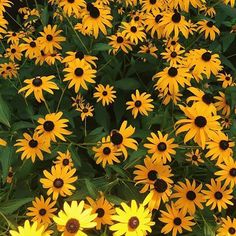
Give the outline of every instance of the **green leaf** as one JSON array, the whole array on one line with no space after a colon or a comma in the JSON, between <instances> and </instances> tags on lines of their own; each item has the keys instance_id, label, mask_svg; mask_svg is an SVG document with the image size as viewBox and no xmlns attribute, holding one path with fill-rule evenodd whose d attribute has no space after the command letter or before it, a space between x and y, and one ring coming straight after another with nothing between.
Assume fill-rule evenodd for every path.
<instances>
[{"instance_id":1,"label":"green leaf","mask_svg":"<svg viewBox=\"0 0 236 236\"><path fill-rule=\"evenodd\" d=\"M46 6L43 10L41 14L41 20L44 26L46 26L48 23L49 18L48 7Z\"/></svg>"},{"instance_id":2,"label":"green leaf","mask_svg":"<svg viewBox=\"0 0 236 236\"><path fill-rule=\"evenodd\" d=\"M2 206L0 208L0 212L1 212L6 215L12 214L14 212L27 203L33 200L33 198L24 198L22 199L18 199L10 200L6 202L1 204Z\"/></svg>"},{"instance_id":3,"label":"green leaf","mask_svg":"<svg viewBox=\"0 0 236 236\"><path fill-rule=\"evenodd\" d=\"M13 147L9 146L8 146L6 147L5 147L1 150L0 155L0 161L2 168L2 174L3 182L5 183L8 173L11 161L11 159L13 152Z\"/></svg>"},{"instance_id":4,"label":"green leaf","mask_svg":"<svg viewBox=\"0 0 236 236\"><path fill-rule=\"evenodd\" d=\"M96 122L104 128L106 132L109 132L110 126L110 120L111 120L109 115L105 107L104 107L100 104L96 104L95 107L95 118Z\"/></svg>"},{"instance_id":5,"label":"green leaf","mask_svg":"<svg viewBox=\"0 0 236 236\"><path fill-rule=\"evenodd\" d=\"M223 35L222 40L223 52L224 52L228 49L233 42L234 42L236 35L231 33L224 33L224 37Z\"/></svg>"},{"instance_id":6,"label":"green leaf","mask_svg":"<svg viewBox=\"0 0 236 236\"><path fill-rule=\"evenodd\" d=\"M134 78L125 78L120 80L119 80L115 82L115 87L118 88L122 89L123 90L131 90L138 89L140 86L140 84L138 80Z\"/></svg>"},{"instance_id":7,"label":"green leaf","mask_svg":"<svg viewBox=\"0 0 236 236\"><path fill-rule=\"evenodd\" d=\"M96 187L89 179L85 179L85 184L88 191L90 195L93 199L96 199L97 195Z\"/></svg>"},{"instance_id":8,"label":"green leaf","mask_svg":"<svg viewBox=\"0 0 236 236\"><path fill-rule=\"evenodd\" d=\"M124 169L127 169L133 167L137 164L138 164L140 160L144 159L146 152L146 150L141 149L137 149L139 150L133 152L128 159L128 160L125 166L124 165Z\"/></svg>"},{"instance_id":9,"label":"green leaf","mask_svg":"<svg viewBox=\"0 0 236 236\"><path fill-rule=\"evenodd\" d=\"M122 204L123 200L122 199L114 195L107 195L109 194L105 195L105 198L110 202L116 205L120 205L121 202Z\"/></svg>"},{"instance_id":10,"label":"green leaf","mask_svg":"<svg viewBox=\"0 0 236 236\"><path fill-rule=\"evenodd\" d=\"M112 49L113 48L109 45L104 43L98 43L94 45L93 50L96 51L107 51Z\"/></svg>"},{"instance_id":11,"label":"green leaf","mask_svg":"<svg viewBox=\"0 0 236 236\"><path fill-rule=\"evenodd\" d=\"M10 112L7 104L0 95L0 122L5 125L9 127L10 127L10 122L9 124L10 116Z\"/></svg>"},{"instance_id":12,"label":"green leaf","mask_svg":"<svg viewBox=\"0 0 236 236\"><path fill-rule=\"evenodd\" d=\"M71 157L76 168L77 167L81 167L81 161L77 151L77 147L76 147L72 145L71 144L68 148L71 154Z\"/></svg>"},{"instance_id":13,"label":"green leaf","mask_svg":"<svg viewBox=\"0 0 236 236\"><path fill-rule=\"evenodd\" d=\"M15 131L22 129L33 128L36 126L30 122L22 121L18 121L20 122L15 122L14 125L13 123L11 128L14 132Z\"/></svg>"}]
</instances>

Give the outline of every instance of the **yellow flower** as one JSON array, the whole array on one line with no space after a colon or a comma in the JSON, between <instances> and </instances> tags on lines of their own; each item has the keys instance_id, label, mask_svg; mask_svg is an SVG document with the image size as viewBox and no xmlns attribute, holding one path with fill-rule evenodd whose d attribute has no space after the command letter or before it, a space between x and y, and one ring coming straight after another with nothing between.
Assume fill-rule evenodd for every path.
<instances>
[{"instance_id":1,"label":"yellow flower","mask_svg":"<svg viewBox=\"0 0 236 236\"><path fill-rule=\"evenodd\" d=\"M102 105L105 106L110 104L114 102L114 100L116 97L115 93L117 92L115 91L113 86L108 85L104 86L101 84L99 84L95 87L96 91L93 95L96 99L97 97L97 102L102 101Z\"/></svg>"}]
</instances>

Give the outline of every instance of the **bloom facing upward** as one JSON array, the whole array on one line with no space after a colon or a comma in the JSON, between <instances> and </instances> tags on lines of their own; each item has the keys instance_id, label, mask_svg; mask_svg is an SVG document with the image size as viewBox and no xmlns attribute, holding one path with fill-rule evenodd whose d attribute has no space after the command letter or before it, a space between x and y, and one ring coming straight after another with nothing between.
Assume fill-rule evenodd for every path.
<instances>
[{"instance_id":1,"label":"bloom facing upward","mask_svg":"<svg viewBox=\"0 0 236 236\"><path fill-rule=\"evenodd\" d=\"M71 157L71 154L68 149L65 153L63 153L59 151L57 152L58 154L56 161L54 161L54 164L59 165L62 167L64 167L68 166L70 170L74 165Z\"/></svg>"},{"instance_id":2,"label":"bloom facing upward","mask_svg":"<svg viewBox=\"0 0 236 236\"><path fill-rule=\"evenodd\" d=\"M44 175L47 178L41 178L40 181L42 183L43 187L44 188L48 189L47 194L48 195L53 195L53 200L56 200L59 196L60 195L63 197L72 195L72 191L70 190L75 190L76 188L72 185L78 178L77 176L73 176L77 170L74 168L70 170L69 171L69 167L62 167L58 165L54 166L52 166L51 171L51 173L46 170L43 171Z\"/></svg>"},{"instance_id":3,"label":"bloom facing upward","mask_svg":"<svg viewBox=\"0 0 236 236\"><path fill-rule=\"evenodd\" d=\"M94 110L93 106L88 103L86 103L88 104L80 103L78 108L75 110L81 112L81 118L83 122L87 117L93 117L93 112Z\"/></svg>"},{"instance_id":4,"label":"bloom facing upward","mask_svg":"<svg viewBox=\"0 0 236 236\"><path fill-rule=\"evenodd\" d=\"M221 218L222 223L221 223L219 228L218 228L216 236L234 236L236 233L236 218L231 219L228 215L226 218Z\"/></svg>"},{"instance_id":5,"label":"bloom facing upward","mask_svg":"<svg viewBox=\"0 0 236 236\"><path fill-rule=\"evenodd\" d=\"M125 159L127 159L128 155L127 148L130 148L134 150L137 150L137 144L138 144L136 140L130 137L134 134L135 130L135 128L130 125L127 128L127 121L123 121L119 130L112 130L111 132L110 139L113 144L119 148L124 155Z\"/></svg>"},{"instance_id":6,"label":"bloom facing upward","mask_svg":"<svg viewBox=\"0 0 236 236\"><path fill-rule=\"evenodd\" d=\"M166 210L168 211L161 210L161 217L158 219L165 224L161 231L162 233L167 234L172 231L172 236L176 236L178 233L181 234L183 233L183 229L188 231L192 231L191 227L196 224L193 222L193 218L192 216L188 216L182 211L176 208L175 204L172 201L171 204L172 205L166 204Z\"/></svg>"},{"instance_id":7,"label":"bloom facing upward","mask_svg":"<svg viewBox=\"0 0 236 236\"><path fill-rule=\"evenodd\" d=\"M79 13L80 13L82 7L85 7L85 1L83 0L60 0L59 3L59 7L62 7L63 11L69 16L71 16L73 14L77 17L79 17Z\"/></svg>"},{"instance_id":8,"label":"bloom facing upward","mask_svg":"<svg viewBox=\"0 0 236 236\"><path fill-rule=\"evenodd\" d=\"M148 112L152 111L154 108L154 106L150 103L154 100L151 97L151 95L145 92L144 93L140 93L139 90L137 90L134 92L136 93L131 95L132 101L130 101L126 102L126 105L128 105L127 110L132 109L132 114L135 119L140 112L141 115L145 115L148 116Z\"/></svg>"},{"instance_id":9,"label":"bloom facing upward","mask_svg":"<svg viewBox=\"0 0 236 236\"><path fill-rule=\"evenodd\" d=\"M152 154L152 158L157 159L155 160L161 161L165 164L167 161L171 161L171 155L177 154L175 153L177 152L173 149L178 147L178 145L173 143L174 142L174 138L168 139L168 134L163 135L160 131L157 131L157 134L153 133L152 131L151 136L152 137L147 137L147 140L151 143L146 143L145 142L144 147L148 149L148 153Z\"/></svg>"},{"instance_id":10,"label":"bloom facing upward","mask_svg":"<svg viewBox=\"0 0 236 236\"><path fill-rule=\"evenodd\" d=\"M92 208L84 209L84 201L80 201L79 203L76 201L72 201L70 206L66 201L63 206L63 210L59 210L58 216L54 216L53 219L56 224L57 224L59 232L63 232L61 236L84 236L88 235L84 232L84 230L94 228L97 223L93 221L96 218L97 214L92 214Z\"/></svg>"},{"instance_id":11,"label":"bloom facing upward","mask_svg":"<svg viewBox=\"0 0 236 236\"><path fill-rule=\"evenodd\" d=\"M99 84L95 87L96 91L93 95L96 99L97 97L97 102L101 101L103 106L109 105L109 104L113 103L115 98L116 98L116 94L115 96L116 91L115 91L113 86L108 85L104 86L101 84Z\"/></svg>"},{"instance_id":12,"label":"bloom facing upward","mask_svg":"<svg viewBox=\"0 0 236 236\"><path fill-rule=\"evenodd\" d=\"M197 150L192 150L184 155L186 155L187 156L186 161L192 162L190 163L197 166L200 164L205 162L204 161L201 157L202 154L199 149L195 149Z\"/></svg>"},{"instance_id":13,"label":"bloom facing upward","mask_svg":"<svg viewBox=\"0 0 236 236\"><path fill-rule=\"evenodd\" d=\"M205 39L210 38L210 40L214 41L217 33L219 36L220 32L219 29L216 27L212 21L202 20L197 23L199 26L197 30L200 32L198 33L200 33L204 32L205 34Z\"/></svg>"},{"instance_id":14,"label":"bloom facing upward","mask_svg":"<svg viewBox=\"0 0 236 236\"><path fill-rule=\"evenodd\" d=\"M40 103L45 100L43 95L43 91L45 91L51 94L54 94L53 90L58 90L59 88L55 83L51 81L51 80L56 77L53 75L49 76L38 76L32 79L28 79L24 80L24 83L28 84L19 90L19 93L25 91L26 91L25 96L26 97L28 97L33 91L34 95L34 96L39 103Z\"/></svg>"},{"instance_id":15,"label":"bloom facing upward","mask_svg":"<svg viewBox=\"0 0 236 236\"><path fill-rule=\"evenodd\" d=\"M44 117L46 118L39 118L38 121L39 125L36 128L36 129L39 133L40 134L49 141L57 142L56 141L56 137L64 141L66 141L64 137L64 135L69 135L72 133L71 132L65 129L69 125L65 124L69 122L69 120L65 119L61 119L61 118L63 114L62 112L57 112L59 113L54 113L48 114Z\"/></svg>"},{"instance_id":16,"label":"bloom facing upward","mask_svg":"<svg viewBox=\"0 0 236 236\"><path fill-rule=\"evenodd\" d=\"M181 119L175 123L175 126L180 125L182 125L180 127L176 129L176 135L183 132L187 132L184 139L184 143L185 143L192 139L201 147L204 149L207 141L212 137L216 131L218 131L222 129L219 122L216 120L220 119L220 116L214 115L212 113L209 109L203 108L200 104L196 104L191 107L185 107L181 105L179 105L180 109L184 112L187 118Z\"/></svg>"},{"instance_id":17,"label":"bloom facing upward","mask_svg":"<svg viewBox=\"0 0 236 236\"><path fill-rule=\"evenodd\" d=\"M30 136L28 133L24 133L23 135L24 139L17 139L17 143L13 146L19 146L19 147L16 151L16 153L20 152L24 152L21 155L21 159L30 159L31 157L32 162L35 162L35 158L37 157L41 160L43 160L43 152L51 153L50 152L49 146L48 142L46 142L43 136L39 136L37 132L36 132L32 135L34 136Z\"/></svg>"},{"instance_id":18,"label":"bloom facing upward","mask_svg":"<svg viewBox=\"0 0 236 236\"><path fill-rule=\"evenodd\" d=\"M140 203L139 207L135 200L130 201L132 202L130 208L126 203L122 202L121 205L122 209L117 207L115 210L116 210L116 215L112 216L112 219L117 222L113 224L110 228L111 231L115 231L114 234L118 236L125 235L125 236L134 235L140 236L147 235L147 232L151 233L152 231L151 227L155 224L151 219L151 212L141 204Z\"/></svg>"}]
</instances>

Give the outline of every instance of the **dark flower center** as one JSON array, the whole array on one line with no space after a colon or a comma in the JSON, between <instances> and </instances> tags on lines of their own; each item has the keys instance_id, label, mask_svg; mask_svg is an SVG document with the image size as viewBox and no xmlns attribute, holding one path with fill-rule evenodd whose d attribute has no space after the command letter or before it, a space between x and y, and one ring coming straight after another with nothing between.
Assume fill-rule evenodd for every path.
<instances>
[{"instance_id":1,"label":"dark flower center","mask_svg":"<svg viewBox=\"0 0 236 236\"><path fill-rule=\"evenodd\" d=\"M11 36L14 36L15 38L16 34L15 32L11 34L13 35Z\"/></svg>"},{"instance_id":2,"label":"dark flower center","mask_svg":"<svg viewBox=\"0 0 236 236\"><path fill-rule=\"evenodd\" d=\"M230 169L230 172L229 172L232 177L236 177L236 168L234 168Z\"/></svg>"},{"instance_id":3,"label":"dark flower center","mask_svg":"<svg viewBox=\"0 0 236 236\"><path fill-rule=\"evenodd\" d=\"M208 21L210 22L207 22L207 26L210 28L212 28L214 24L212 21Z\"/></svg>"},{"instance_id":4,"label":"dark flower center","mask_svg":"<svg viewBox=\"0 0 236 236\"><path fill-rule=\"evenodd\" d=\"M175 58L177 55L177 53L175 52L173 52L170 54L172 58Z\"/></svg>"},{"instance_id":5,"label":"dark flower center","mask_svg":"<svg viewBox=\"0 0 236 236\"><path fill-rule=\"evenodd\" d=\"M46 214L46 210L43 208L39 210L39 214L42 216L44 216Z\"/></svg>"},{"instance_id":6,"label":"dark flower center","mask_svg":"<svg viewBox=\"0 0 236 236\"><path fill-rule=\"evenodd\" d=\"M46 36L47 41L49 41L49 42L53 40L53 36L49 34L49 35Z\"/></svg>"},{"instance_id":7,"label":"dark flower center","mask_svg":"<svg viewBox=\"0 0 236 236\"><path fill-rule=\"evenodd\" d=\"M187 199L191 201L195 200L196 196L196 195L194 191L188 191L186 195Z\"/></svg>"},{"instance_id":8,"label":"dark flower center","mask_svg":"<svg viewBox=\"0 0 236 236\"><path fill-rule=\"evenodd\" d=\"M103 150L103 154L108 155L111 153L111 149L109 147L105 147Z\"/></svg>"},{"instance_id":9,"label":"dark flower center","mask_svg":"<svg viewBox=\"0 0 236 236\"><path fill-rule=\"evenodd\" d=\"M31 43L30 41L30 47L35 48L36 47L36 43L32 41Z\"/></svg>"},{"instance_id":10,"label":"dark flower center","mask_svg":"<svg viewBox=\"0 0 236 236\"><path fill-rule=\"evenodd\" d=\"M56 188L60 188L64 185L64 181L60 178L56 178L53 183L53 186Z\"/></svg>"},{"instance_id":11,"label":"dark flower center","mask_svg":"<svg viewBox=\"0 0 236 236\"><path fill-rule=\"evenodd\" d=\"M136 33L137 31L137 27L136 26L132 26L130 29L132 33Z\"/></svg>"},{"instance_id":12,"label":"dark flower center","mask_svg":"<svg viewBox=\"0 0 236 236\"><path fill-rule=\"evenodd\" d=\"M107 94L107 91L103 91L102 94L103 96L107 96L108 92Z\"/></svg>"},{"instance_id":13,"label":"dark flower center","mask_svg":"<svg viewBox=\"0 0 236 236\"><path fill-rule=\"evenodd\" d=\"M221 140L219 144L220 148L223 150L225 150L229 148L229 142L226 140Z\"/></svg>"},{"instance_id":14,"label":"dark flower center","mask_svg":"<svg viewBox=\"0 0 236 236\"><path fill-rule=\"evenodd\" d=\"M112 133L111 140L111 142L115 145L120 145L123 141L123 137L119 132L115 131Z\"/></svg>"},{"instance_id":15,"label":"dark flower center","mask_svg":"<svg viewBox=\"0 0 236 236\"><path fill-rule=\"evenodd\" d=\"M140 100L135 101L135 104L134 104L136 108L137 108L141 107L142 103Z\"/></svg>"},{"instance_id":16,"label":"dark flower center","mask_svg":"<svg viewBox=\"0 0 236 236\"><path fill-rule=\"evenodd\" d=\"M135 16L134 19L134 21L139 21L139 16Z\"/></svg>"},{"instance_id":17,"label":"dark flower center","mask_svg":"<svg viewBox=\"0 0 236 236\"><path fill-rule=\"evenodd\" d=\"M176 45L176 41L171 41L171 45L173 46Z\"/></svg>"},{"instance_id":18,"label":"dark flower center","mask_svg":"<svg viewBox=\"0 0 236 236\"><path fill-rule=\"evenodd\" d=\"M172 17L172 21L175 23L179 23L181 19L181 15L178 13L174 13Z\"/></svg>"},{"instance_id":19,"label":"dark flower center","mask_svg":"<svg viewBox=\"0 0 236 236\"><path fill-rule=\"evenodd\" d=\"M228 230L229 234L233 234L232 235L236 233L236 229L232 227L231 226Z\"/></svg>"},{"instance_id":20,"label":"dark flower center","mask_svg":"<svg viewBox=\"0 0 236 236\"><path fill-rule=\"evenodd\" d=\"M55 126L53 122L51 121L45 121L43 125L45 131L49 132L53 130Z\"/></svg>"},{"instance_id":21,"label":"dark flower center","mask_svg":"<svg viewBox=\"0 0 236 236\"><path fill-rule=\"evenodd\" d=\"M194 121L195 125L200 128L205 127L207 123L207 121L205 117L201 116L197 116Z\"/></svg>"},{"instance_id":22,"label":"dark flower center","mask_svg":"<svg viewBox=\"0 0 236 236\"><path fill-rule=\"evenodd\" d=\"M166 150L167 148L167 147L166 143L162 142L160 142L157 146L158 150L162 152Z\"/></svg>"},{"instance_id":23,"label":"dark flower center","mask_svg":"<svg viewBox=\"0 0 236 236\"><path fill-rule=\"evenodd\" d=\"M104 216L105 212L103 208L98 208L96 211L96 212L98 215L96 216L100 218Z\"/></svg>"},{"instance_id":24,"label":"dark flower center","mask_svg":"<svg viewBox=\"0 0 236 236\"><path fill-rule=\"evenodd\" d=\"M228 77L227 75L225 78L226 81L229 81L230 79L229 75Z\"/></svg>"},{"instance_id":25,"label":"dark flower center","mask_svg":"<svg viewBox=\"0 0 236 236\"><path fill-rule=\"evenodd\" d=\"M181 225L182 221L179 217L174 218L174 221L173 221L176 226L177 226Z\"/></svg>"},{"instance_id":26,"label":"dark flower center","mask_svg":"<svg viewBox=\"0 0 236 236\"><path fill-rule=\"evenodd\" d=\"M170 67L168 70L168 75L172 77L174 77L178 74L178 70L174 67Z\"/></svg>"},{"instance_id":27,"label":"dark flower center","mask_svg":"<svg viewBox=\"0 0 236 236\"><path fill-rule=\"evenodd\" d=\"M85 107L82 111L83 113L87 113L89 110L86 108Z\"/></svg>"},{"instance_id":28,"label":"dark flower center","mask_svg":"<svg viewBox=\"0 0 236 236\"><path fill-rule=\"evenodd\" d=\"M84 57L84 53L81 51L77 51L75 55L75 57L80 59L81 61Z\"/></svg>"},{"instance_id":29,"label":"dark flower center","mask_svg":"<svg viewBox=\"0 0 236 236\"><path fill-rule=\"evenodd\" d=\"M209 105L210 104L214 102L214 98L213 95L212 95L208 93L204 94L202 97L202 101L207 104Z\"/></svg>"},{"instance_id":30,"label":"dark flower center","mask_svg":"<svg viewBox=\"0 0 236 236\"><path fill-rule=\"evenodd\" d=\"M74 72L75 75L78 76L82 76L84 72L82 68L76 68Z\"/></svg>"},{"instance_id":31,"label":"dark flower center","mask_svg":"<svg viewBox=\"0 0 236 236\"><path fill-rule=\"evenodd\" d=\"M11 177L9 178L13 177L13 172L10 171L8 174L8 177Z\"/></svg>"},{"instance_id":32,"label":"dark flower center","mask_svg":"<svg viewBox=\"0 0 236 236\"><path fill-rule=\"evenodd\" d=\"M98 8L93 6L90 10L90 16L95 19L99 17L100 16L100 12Z\"/></svg>"},{"instance_id":33,"label":"dark flower center","mask_svg":"<svg viewBox=\"0 0 236 236\"><path fill-rule=\"evenodd\" d=\"M64 166L67 166L69 163L69 159L64 159L62 163L63 163Z\"/></svg>"},{"instance_id":34,"label":"dark flower center","mask_svg":"<svg viewBox=\"0 0 236 236\"><path fill-rule=\"evenodd\" d=\"M162 15L158 14L157 16L156 14L155 21L157 23L159 23L162 18Z\"/></svg>"},{"instance_id":35,"label":"dark flower center","mask_svg":"<svg viewBox=\"0 0 236 236\"><path fill-rule=\"evenodd\" d=\"M155 190L159 193L163 193L167 190L168 186L166 182L167 181L165 181L162 179L157 179L154 184L154 186Z\"/></svg>"},{"instance_id":36,"label":"dark flower center","mask_svg":"<svg viewBox=\"0 0 236 236\"><path fill-rule=\"evenodd\" d=\"M135 216L133 217L131 217L128 222L128 226L132 229L136 229L139 225L139 219Z\"/></svg>"},{"instance_id":37,"label":"dark flower center","mask_svg":"<svg viewBox=\"0 0 236 236\"><path fill-rule=\"evenodd\" d=\"M13 55L16 51L17 50L13 48L12 50L11 48L11 53L13 53Z\"/></svg>"},{"instance_id":38,"label":"dark flower center","mask_svg":"<svg viewBox=\"0 0 236 236\"><path fill-rule=\"evenodd\" d=\"M150 4L154 5L156 2L156 0L150 0Z\"/></svg>"},{"instance_id":39,"label":"dark flower center","mask_svg":"<svg viewBox=\"0 0 236 236\"><path fill-rule=\"evenodd\" d=\"M29 142L29 146L32 148L34 148L38 146L38 141L33 139L32 138Z\"/></svg>"},{"instance_id":40,"label":"dark flower center","mask_svg":"<svg viewBox=\"0 0 236 236\"><path fill-rule=\"evenodd\" d=\"M117 43L123 43L124 40L123 37L119 36L117 38Z\"/></svg>"},{"instance_id":41,"label":"dark flower center","mask_svg":"<svg viewBox=\"0 0 236 236\"><path fill-rule=\"evenodd\" d=\"M207 62L211 60L211 53L209 52L205 52L202 56L202 60L206 61Z\"/></svg>"},{"instance_id":42,"label":"dark flower center","mask_svg":"<svg viewBox=\"0 0 236 236\"><path fill-rule=\"evenodd\" d=\"M153 181L157 179L157 171L153 170L152 170L148 172L148 179L152 181Z\"/></svg>"},{"instance_id":43,"label":"dark flower center","mask_svg":"<svg viewBox=\"0 0 236 236\"><path fill-rule=\"evenodd\" d=\"M88 2L86 6L87 10L90 12L93 7L94 7L92 3Z\"/></svg>"},{"instance_id":44,"label":"dark flower center","mask_svg":"<svg viewBox=\"0 0 236 236\"><path fill-rule=\"evenodd\" d=\"M79 221L77 219L71 218L73 219L69 219L66 224L66 229L69 233L73 234L77 233L78 229L79 231L80 226Z\"/></svg>"},{"instance_id":45,"label":"dark flower center","mask_svg":"<svg viewBox=\"0 0 236 236\"><path fill-rule=\"evenodd\" d=\"M42 79L39 77L35 77L37 78L34 78L32 82L35 87L40 87L42 84Z\"/></svg>"},{"instance_id":46,"label":"dark flower center","mask_svg":"<svg viewBox=\"0 0 236 236\"><path fill-rule=\"evenodd\" d=\"M198 159L197 155L194 154L192 157L193 162L194 161L197 161Z\"/></svg>"},{"instance_id":47,"label":"dark flower center","mask_svg":"<svg viewBox=\"0 0 236 236\"><path fill-rule=\"evenodd\" d=\"M215 192L214 196L217 200L221 200L223 198L223 194L221 192L217 191L218 192Z\"/></svg>"},{"instance_id":48,"label":"dark flower center","mask_svg":"<svg viewBox=\"0 0 236 236\"><path fill-rule=\"evenodd\" d=\"M75 0L66 0L70 3L74 3Z\"/></svg>"}]
</instances>

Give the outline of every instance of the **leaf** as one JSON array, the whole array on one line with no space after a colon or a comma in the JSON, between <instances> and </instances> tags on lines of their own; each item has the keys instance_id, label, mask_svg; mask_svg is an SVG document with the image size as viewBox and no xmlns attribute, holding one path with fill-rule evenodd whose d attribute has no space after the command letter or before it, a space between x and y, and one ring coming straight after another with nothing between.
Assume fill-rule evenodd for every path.
<instances>
[{"instance_id":1,"label":"leaf","mask_svg":"<svg viewBox=\"0 0 236 236\"><path fill-rule=\"evenodd\" d=\"M48 7L46 6L43 10L41 14L41 20L43 24L43 26L46 26L48 23L49 18Z\"/></svg>"},{"instance_id":2,"label":"leaf","mask_svg":"<svg viewBox=\"0 0 236 236\"><path fill-rule=\"evenodd\" d=\"M88 191L90 195L93 199L96 199L97 195L96 187L89 179L85 179L85 184Z\"/></svg>"},{"instance_id":3,"label":"leaf","mask_svg":"<svg viewBox=\"0 0 236 236\"><path fill-rule=\"evenodd\" d=\"M14 125L13 123L11 128L14 132L15 131L22 129L33 128L36 126L30 122L22 121L18 121L20 122L15 122Z\"/></svg>"},{"instance_id":4,"label":"leaf","mask_svg":"<svg viewBox=\"0 0 236 236\"><path fill-rule=\"evenodd\" d=\"M2 212L2 213L7 215L11 214L27 203L33 200L33 198L25 198L21 199L18 199L10 200L4 203L4 204L2 203L3 206L0 207L0 212Z\"/></svg>"},{"instance_id":5,"label":"leaf","mask_svg":"<svg viewBox=\"0 0 236 236\"><path fill-rule=\"evenodd\" d=\"M109 45L105 43L98 43L94 45L93 50L96 51L107 51L112 49L113 48Z\"/></svg>"},{"instance_id":6,"label":"leaf","mask_svg":"<svg viewBox=\"0 0 236 236\"><path fill-rule=\"evenodd\" d=\"M107 195L109 194L105 195L105 198L110 202L116 205L120 205L121 201L122 202L124 201L120 198L114 195Z\"/></svg>"},{"instance_id":7,"label":"leaf","mask_svg":"<svg viewBox=\"0 0 236 236\"><path fill-rule=\"evenodd\" d=\"M124 165L124 169L126 169L130 168L134 166L142 159L144 159L146 152L146 150L141 149L137 149L139 150L133 152L128 159L128 160L125 166Z\"/></svg>"},{"instance_id":8,"label":"leaf","mask_svg":"<svg viewBox=\"0 0 236 236\"><path fill-rule=\"evenodd\" d=\"M10 127L10 122L9 124L10 116L10 112L7 104L3 99L1 95L0 96L0 122L5 125L9 127Z\"/></svg>"},{"instance_id":9,"label":"leaf","mask_svg":"<svg viewBox=\"0 0 236 236\"><path fill-rule=\"evenodd\" d=\"M77 167L81 167L81 161L77 151L77 147L76 147L72 145L71 144L68 148L71 154L71 157L76 168Z\"/></svg>"},{"instance_id":10,"label":"leaf","mask_svg":"<svg viewBox=\"0 0 236 236\"><path fill-rule=\"evenodd\" d=\"M2 168L2 174L3 182L5 183L9 170L10 165L11 161L11 159L13 152L13 147L9 146L6 147L5 147L1 150L0 157L0 161Z\"/></svg>"},{"instance_id":11,"label":"leaf","mask_svg":"<svg viewBox=\"0 0 236 236\"><path fill-rule=\"evenodd\" d=\"M99 127L93 130L85 137L84 142L87 143L85 142L91 143L95 143L99 141L100 140L102 140L100 139L106 135L105 131L104 133L104 129L103 127Z\"/></svg>"},{"instance_id":12,"label":"leaf","mask_svg":"<svg viewBox=\"0 0 236 236\"><path fill-rule=\"evenodd\" d=\"M224 37L223 35L222 40L223 52L224 52L228 49L233 42L234 42L236 35L231 33L224 33Z\"/></svg>"},{"instance_id":13,"label":"leaf","mask_svg":"<svg viewBox=\"0 0 236 236\"><path fill-rule=\"evenodd\" d=\"M118 88L122 89L123 90L131 90L136 89L140 87L140 84L138 80L134 78L125 78L120 80L119 80L115 82L115 87Z\"/></svg>"},{"instance_id":14,"label":"leaf","mask_svg":"<svg viewBox=\"0 0 236 236\"><path fill-rule=\"evenodd\" d=\"M95 118L96 122L104 128L106 132L109 132L110 126L110 120L111 120L109 115L105 107L104 107L100 104L96 104L95 107Z\"/></svg>"}]
</instances>

